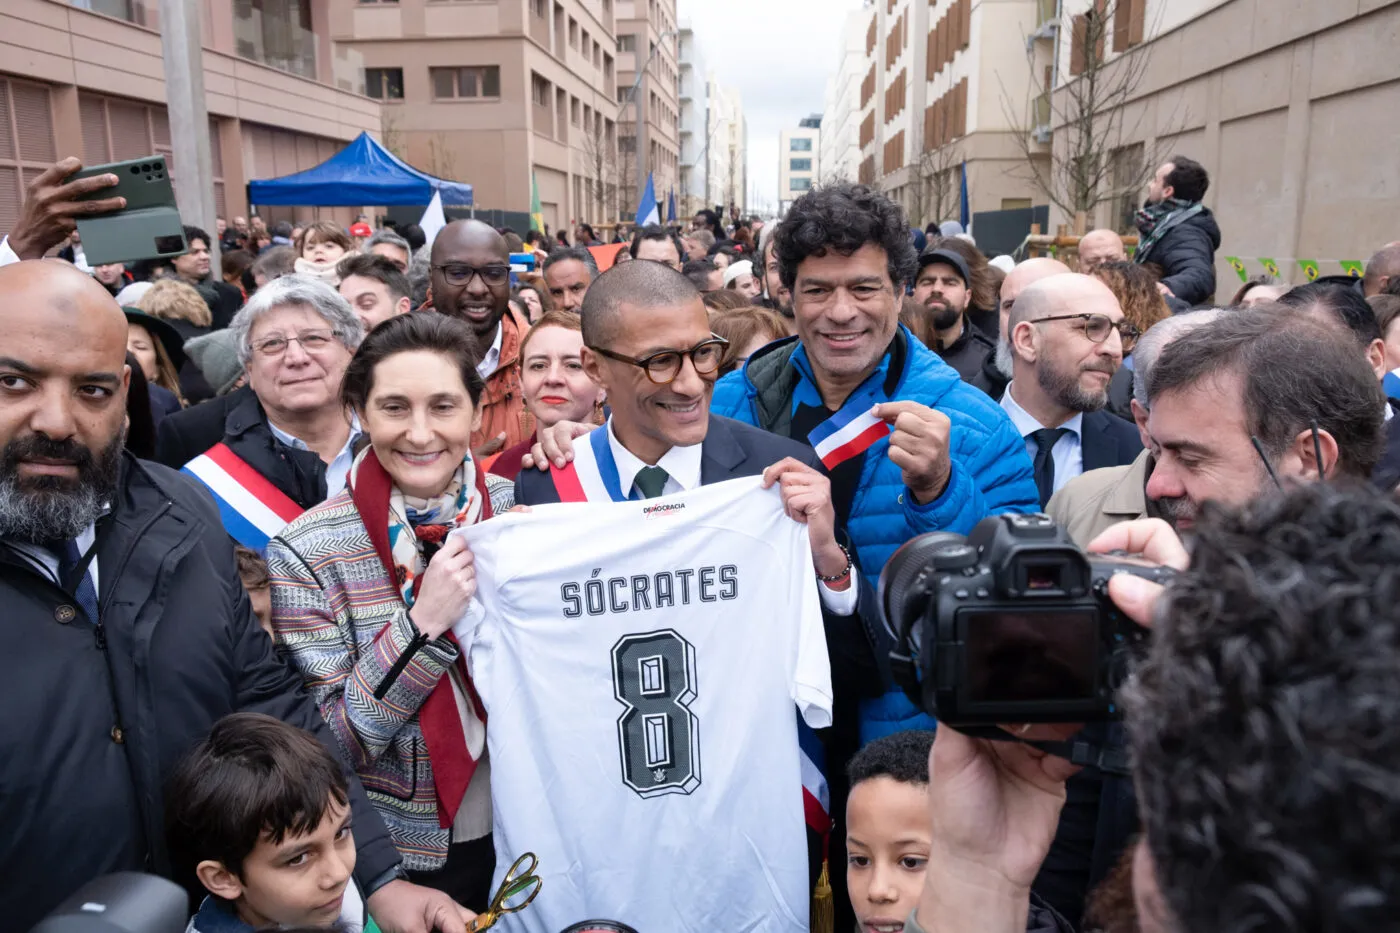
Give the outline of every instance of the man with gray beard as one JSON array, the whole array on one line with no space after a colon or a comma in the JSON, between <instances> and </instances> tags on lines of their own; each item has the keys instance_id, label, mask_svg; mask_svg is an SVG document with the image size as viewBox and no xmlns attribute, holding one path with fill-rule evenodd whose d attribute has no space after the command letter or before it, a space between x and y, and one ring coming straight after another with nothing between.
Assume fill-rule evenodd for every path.
<instances>
[{"instance_id":1,"label":"man with gray beard","mask_svg":"<svg viewBox=\"0 0 1400 933\"><path fill-rule=\"evenodd\" d=\"M315 733L331 750L340 751L294 671L274 655L272 643L258 626L213 500L189 478L122 451L128 379L126 318L103 286L65 262L33 260L0 267L0 576L0 624L6 647L0 654L0 699L6 710L0 729L0 911L10 928L27 929L90 880L120 870L176 875L164 842L162 789L177 760L221 717L239 711L262 712ZM473 916L443 895L402 881L399 854L352 773L350 787L357 851L356 877L381 928L415 933L461 928Z\"/></svg>"},{"instance_id":2,"label":"man with gray beard","mask_svg":"<svg viewBox=\"0 0 1400 933\"><path fill-rule=\"evenodd\" d=\"M1109 383L1139 334L1125 319L1116 299L1106 285L1088 276L1073 273L1050 276L1029 286L1017 297L1007 319L1005 332L1013 357L1013 378L1000 402L1026 441L1043 510L1053 494L1071 479L1088 470L1131 463L1143 447L1137 431L1130 422L1104 411Z\"/></svg>"}]
</instances>

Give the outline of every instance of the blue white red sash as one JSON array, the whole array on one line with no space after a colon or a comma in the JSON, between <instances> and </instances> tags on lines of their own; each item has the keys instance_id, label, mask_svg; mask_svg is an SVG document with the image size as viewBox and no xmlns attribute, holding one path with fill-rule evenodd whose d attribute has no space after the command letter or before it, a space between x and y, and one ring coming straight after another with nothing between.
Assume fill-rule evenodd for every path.
<instances>
[{"instance_id":1,"label":"blue white red sash","mask_svg":"<svg viewBox=\"0 0 1400 933\"><path fill-rule=\"evenodd\" d=\"M574 461L561 470L551 465L551 473L560 501L568 503L587 502L628 501L621 487L619 473L608 436L608 427L604 427L590 432L587 443L576 443ZM821 765L824 757L820 741L813 730L803 720L797 712L804 819L808 826L825 838L831 829L829 790Z\"/></svg>"},{"instance_id":2,"label":"blue white red sash","mask_svg":"<svg viewBox=\"0 0 1400 933\"><path fill-rule=\"evenodd\" d=\"M605 426L587 434L587 443L575 443L575 459L562 470L551 465L551 474L561 502L621 502L629 500L621 487L619 473L609 440L609 428Z\"/></svg>"},{"instance_id":3,"label":"blue white red sash","mask_svg":"<svg viewBox=\"0 0 1400 933\"><path fill-rule=\"evenodd\" d=\"M878 441L891 433L891 425L871 414L871 409L883 399L872 386L849 397L837 412L809 432L807 439L828 471L842 463L861 454Z\"/></svg>"},{"instance_id":4,"label":"blue white red sash","mask_svg":"<svg viewBox=\"0 0 1400 933\"><path fill-rule=\"evenodd\" d=\"M268 540L305 511L301 507L221 442L185 465L180 471L192 476L207 487L216 501L224 528L236 542L261 553L265 551Z\"/></svg>"}]
</instances>

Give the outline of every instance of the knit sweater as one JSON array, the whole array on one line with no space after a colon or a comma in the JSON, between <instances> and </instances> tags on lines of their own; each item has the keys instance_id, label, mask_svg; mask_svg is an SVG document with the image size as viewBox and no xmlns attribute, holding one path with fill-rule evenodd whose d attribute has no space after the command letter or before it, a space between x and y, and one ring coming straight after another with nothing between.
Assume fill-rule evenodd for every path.
<instances>
[{"instance_id":1,"label":"knit sweater","mask_svg":"<svg viewBox=\"0 0 1400 933\"><path fill-rule=\"evenodd\" d=\"M457 645L445 636L429 642L414 654L381 697L375 696L417 633L397 587L380 560L348 489L303 514L269 542L267 553L274 630L353 765L369 797L384 820L408 870L435 870L445 863L452 830L440 827L432 767L418 722L418 711L460 653Z\"/></svg>"}]
</instances>

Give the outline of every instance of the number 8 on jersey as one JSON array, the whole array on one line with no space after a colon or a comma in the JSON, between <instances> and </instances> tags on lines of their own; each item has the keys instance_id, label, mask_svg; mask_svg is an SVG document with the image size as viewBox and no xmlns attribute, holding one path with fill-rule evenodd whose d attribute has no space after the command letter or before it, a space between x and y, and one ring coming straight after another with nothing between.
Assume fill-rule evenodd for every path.
<instances>
[{"instance_id":1,"label":"number 8 on jersey","mask_svg":"<svg viewBox=\"0 0 1400 933\"><path fill-rule=\"evenodd\" d=\"M698 721L688 706L697 696L694 646L672 629L624 636L612 648L612 669L615 698L627 708L617 722L622 780L642 798L676 793L690 794L701 784Z\"/></svg>"}]
</instances>

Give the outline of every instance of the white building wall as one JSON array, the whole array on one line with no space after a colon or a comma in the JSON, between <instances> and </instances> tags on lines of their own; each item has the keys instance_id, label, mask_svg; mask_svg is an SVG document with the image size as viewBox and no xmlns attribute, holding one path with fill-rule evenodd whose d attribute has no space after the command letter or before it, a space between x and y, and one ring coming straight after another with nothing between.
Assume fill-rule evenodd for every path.
<instances>
[{"instance_id":1,"label":"white building wall","mask_svg":"<svg viewBox=\"0 0 1400 933\"><path fill-rule=\"evenodd\" d=\"M838 69L828 81L825 102L820 156L822 181L854 181L857 176L861 155L859 147L860 101L860 86L868 67L864 52L865 37L869 14L861 11L848 14L843 36Z\"/></svg>"}]
</instances>

